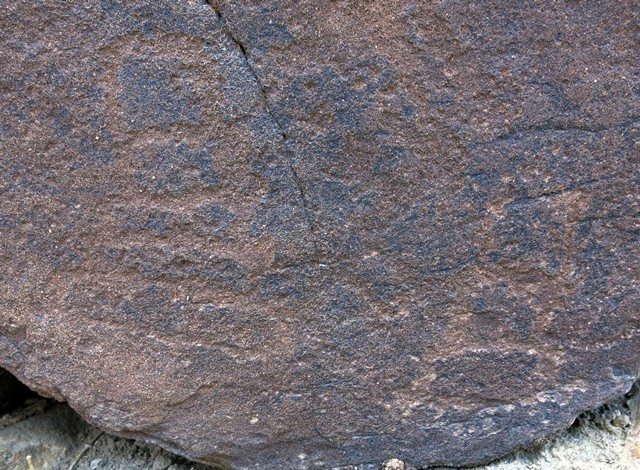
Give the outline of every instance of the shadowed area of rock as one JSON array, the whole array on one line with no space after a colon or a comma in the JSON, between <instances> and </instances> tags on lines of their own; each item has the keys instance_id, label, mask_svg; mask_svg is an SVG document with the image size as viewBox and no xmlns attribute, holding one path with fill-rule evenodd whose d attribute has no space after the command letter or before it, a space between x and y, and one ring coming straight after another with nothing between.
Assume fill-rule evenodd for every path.
<instances>
[{"instance_id":1,"label":"shadowed area of rock","mask_svg":"<svg viewBox=\"0 0 640 470\"><path fill-rule=\"evenodd\" d=\"M236 468L313 468L372 462L398 457L412 465L467 465L495 458L564 428L581 412L627 392L640 373L639 212L640 60L637 44L637 16L627 2L539 2L523 5L498 0L473 2L349 1L157 1L33 2L9 0L0 9L0 364L39 393L65 400L87 420L114 434L146 440L196 460Z\"/></svg>"}]
</instances>

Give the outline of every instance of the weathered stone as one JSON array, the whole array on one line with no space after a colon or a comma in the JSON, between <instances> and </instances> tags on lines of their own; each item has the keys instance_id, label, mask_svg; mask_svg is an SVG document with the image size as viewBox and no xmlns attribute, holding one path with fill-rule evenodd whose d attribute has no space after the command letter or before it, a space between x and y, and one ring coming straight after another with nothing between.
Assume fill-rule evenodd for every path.
<instances>
[{"instance_id":1,"label":"weathered stone","mask_svg":"<svg viewBox=\"0 0 640 470\"><path fill-rule=\"evenodd\" d=\"M67 401L90 421L113 433L143 439L196 459L241 468L308 468L399 459L409 464L476 464L555 433L581 412L627 390L640 373L639 172L640 98L637 16L628 2L555 2L265 1L39 2L8 0L0 5L0 205L1 251L0 364L39 392Z\"/></svg>"}]
</instances>

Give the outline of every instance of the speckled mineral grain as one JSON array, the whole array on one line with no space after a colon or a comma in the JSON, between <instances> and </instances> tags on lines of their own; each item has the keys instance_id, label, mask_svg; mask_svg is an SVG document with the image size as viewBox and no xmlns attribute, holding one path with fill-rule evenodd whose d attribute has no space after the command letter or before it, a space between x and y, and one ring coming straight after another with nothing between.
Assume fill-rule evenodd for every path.
<instances>
[{"instance_id":1,"label":"speckled mineral grain","mask_svg":"<svg viewBox=\"0 0 640 470\"><path fill-rule=\"evenodd\" d=\"M316 468L400 458L411 464L470 464L494 458L562 429L581 411L627 391L640 372L640 195L640 56L637 1L381 1L270 0L38 1L2 0L0 10L0 364L38 392L66 400L89 421L115 434L143 439L198 460L238 468Z\"/></svg>"}]
</instances>

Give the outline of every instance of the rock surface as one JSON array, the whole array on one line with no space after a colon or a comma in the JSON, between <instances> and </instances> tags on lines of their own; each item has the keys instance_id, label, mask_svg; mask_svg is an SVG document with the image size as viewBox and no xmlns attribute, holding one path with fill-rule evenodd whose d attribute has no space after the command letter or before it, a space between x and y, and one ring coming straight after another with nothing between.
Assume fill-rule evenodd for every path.
<instances>
[{"instance_id":1,"label":"rock surface","mask_svg":"<svg viewBox=\"0 0 640 470\"><path fill-rule=\"evenodd\" d=\"M7 0L0 5L0 288L0 364L38 392L67 401L89 421L117 435L144 439L197 460L235 468L308 468L354 464L399 458L411 465L473 464L491 459L564 428L579 413L627 391L639 374L640 56L637 45L638 16L629 2L512 2L308 1L152 1L38 2Z\"/></svg>"},{"instance_id":2,"label":"rock surface","mask_svg":"<svg viewBox=\"0 0 640 470\"><path fill-rule=\"evenodd\" d=\"M207 470L214 468L202 464L196 464L162 450L156 446L111 436L88 424L66 405L44 399L29 399L24 405L0 417L0 467L4 470L19 470L28 468L27 456L37 470Z\"/></svg>"},{"instance_id":3,"label":"rock surface","mask_svg":"<svg viewBox=\"0 0 640 470\"><path fill-rule=\"evenodd\" d=\"M26 469L26 456L29 455L36 470L139 470L205 470L213 468L202 464L195 464L165 451L154 445L112 436L88 424L71 411L66 404L57 404L54 400L31 399L4 415L0 415L0 469ZM637 470L640 466L640 396L640 391L636 388L635 393L617 399L595 410L584 413L576 419L572 426L549 441L528 451L519 451L486 466L474 467L475 470L603 470ZM385 462L342 467L332 467L332 470L419 470L413 466L393 457ZM430 470L452 470L454 467L429 467Z\"/></svg>"}]
</instances>

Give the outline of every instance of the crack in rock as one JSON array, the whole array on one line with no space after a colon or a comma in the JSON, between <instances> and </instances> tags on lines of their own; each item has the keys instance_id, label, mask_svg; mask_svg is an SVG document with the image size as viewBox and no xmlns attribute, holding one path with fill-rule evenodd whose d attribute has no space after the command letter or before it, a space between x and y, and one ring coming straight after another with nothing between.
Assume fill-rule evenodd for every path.
<instances>
[{"instance_id":1,"label":"crack in rock","mask_svg":"<svg viewBox=\"0 0 640 470\"><path fill-rule=\"evenodd\" d=\"M291 150L284 127L271 110L266 89L250 61L247 48L232 32L229 28L225 20L219 7L210 0L205 0L205 2L215 13L221 26L222 30L225 34L238 48L242 54L248 69L255 80L264 104L265 111L271 118L279 130L284 144ZM309 227L309 231L313 234L314 230L313 220L310 214L306 193L291 157L287 158L289 168L292 174L294 184L300 196L307 223Z\"/></svg>"}]
</instances>

